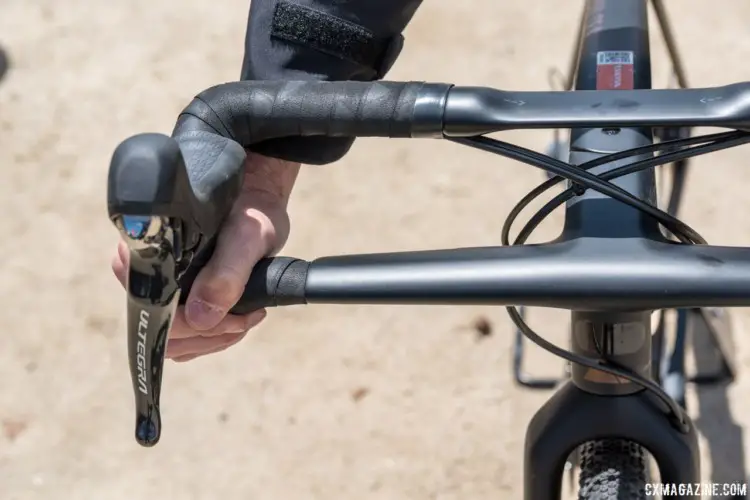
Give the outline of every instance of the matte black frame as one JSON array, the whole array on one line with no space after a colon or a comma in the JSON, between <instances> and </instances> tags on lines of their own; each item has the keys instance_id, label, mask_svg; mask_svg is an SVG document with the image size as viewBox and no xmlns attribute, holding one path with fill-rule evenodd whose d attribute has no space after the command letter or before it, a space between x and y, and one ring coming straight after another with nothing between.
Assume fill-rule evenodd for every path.
<instances>
[{"instance_id":1,"label":"matte black frame","mask_svg":"<svg viewBox=\"0 0 750 500\"><path fill-rule=\"evenodd\" d=\"M556 500L560 498L564 466L570 454L585 441L613 437L631 440L645 447L658 464L663 483L692 484L700 481L700 458L696 432L690 421L688 433L680 432L664 415L663 410L640 388L608 376L602 377L587 368L573 364L570 379L533 417L527 429L524 464L524 497L528 500ZM597 51L631 51L635 54L634 85L636 89L651 89L651 79L647 0L588 0L580 31L575 84L575 90L596 90ZM602 340L609 339L609 358L651 379L651 312L591 313L572 311L572 351L591 357L600 357ZM653 219L610 198L589 190L581 196L571 199L567 205L565 226L560 240L613 238L611 227L617 228L619 238L664 241ZM571 129L570 164L578 164L603 156L601 151L616 152L652 144L653 138L651 128L623 128L614 130L600 129ZM648 169L613 181L635 196L656 205L656 183L654 169ZM603 165L591 172L601 174L621 166L616 163Z\"/></svg>"}]
</instances>

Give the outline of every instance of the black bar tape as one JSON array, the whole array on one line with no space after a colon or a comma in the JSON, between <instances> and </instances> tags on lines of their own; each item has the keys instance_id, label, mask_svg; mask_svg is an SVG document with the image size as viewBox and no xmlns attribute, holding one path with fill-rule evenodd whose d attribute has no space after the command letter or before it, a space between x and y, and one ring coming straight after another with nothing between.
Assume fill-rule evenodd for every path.
<instances>
[{"instance_id":1,"label":"black bar tape","mask_svg":"<svg viewBox=\"0 0 750 500\"><path fill-rule=\"evenodd\" d=\"M415 105L420 95L447 94L450 84L425 84L421 82L309 82L235 82L214 87L199 94L181 114L173 133L175 137L197 131L212 132L227 136L246 148L255 149L254 144L270 139L299 136L355 136L407 138L412 136ZM435 114L434 130L442 130L441 114Z\"/></svg>"},{"instance_id":2,"label":"black bar tape","mask_svg":"<svg viewBox=\"0 0 750 500\"><path fill-rule=\"evenodd\" d=\"M296 41L284 40L280 33L289 31L288 27L282 29L275 17L280 0L252 0L245 43L245 52L241 75L241 80L273 80L368 81L379 80L385 76L401 52L404 43L401 34L423 0L282 0L285 5L295 5L322 14L317 19L316 24L335 17L372 35L372 46L386 44L378 61L368 64L353 61L351 57L336 56L330 53L333 45L338 45L337 51L365 54L374 54L381 50L375 48L345 49L346 42L340 36L335 44L336 33L328 33L328 41L316 40L321 32L328 30L336 24L328 22L326 30L319 25L308 25L306 34L298 33ZM288 137L281 139L268 140L255 145L254 150L261 154L285 160L315 165L332 163L342 158L352 146L355 137ZM299 42L306 37L313 45ZM364 40L360 35L357 44L361 47Z\"/></svg>"},{"instance_id":3,"label":"black bar tape","mask_svg":"<svg viewBox=\"0 0 750 500\"><path fill-rule=\"evenodd\" d=\"M231 311L234 314L246 314L261 308L302 304L306 303L305 296L305 288L310 262L299 259L286 257L263 258L255 266L241 298Z\"/></svg>"},{"instance_id":4,"label":"black bar tape","mask_svg":"<svg viewBox=\"0 0 750 500\"><path fill-rule=\"evenodd\" d=\"M306 303L305 296L305 288L310 262L299 259L286 257L262 258L255 266L241 297L229 313L243 315L264 308L302 304ZM186 273L180 281L181 294L179 303L184 304L189 295L196 276L201 266L191 266L191 272ZM201 262L208 261L212 248L201 257Z\"/></svg>"}]
</instances>

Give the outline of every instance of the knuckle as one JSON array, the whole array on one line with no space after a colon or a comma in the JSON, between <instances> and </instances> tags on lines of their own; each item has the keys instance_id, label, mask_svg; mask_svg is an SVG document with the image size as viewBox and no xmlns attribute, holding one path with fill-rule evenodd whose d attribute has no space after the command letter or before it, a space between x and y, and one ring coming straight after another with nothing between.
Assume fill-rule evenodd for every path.
<instances>
[{"instance_id":1,"label":"knuckle","mask_svg":"<svg viewBox=\"0 0 750 500\"><path fill-rule=\"evenodd\" d=\"M119 242L116 251L116 255L123 264L127 265L129 261L129 251L126 244L123 242Z\"/></svg>"},{"instance_id":2,"label":"knuckle","mask_svg":"<svg viewBox=\"0 0 750 500\"><path fill-rule=\"evenodd\" d=\"M119 256L115 255L111 260L111 268L113 272L117 275L120 273L123 267L123 264Z\"/></svg>"},{"instance_id":3,"label":"knuckle","mask_svg":"<svg viewBox=\"0 0 750 500\"><path fill-rule=\"evenodd\" d=\"M198 293L200 300L212 305L222 308L230 308L241 297L245 284L241 273L232 266L220 264L213 264L209 277L201 285Z\"/></svg>"},{"instance_id":4,"label":"knuckle","mask_svg":"<svg viewBox=\"0 0 750 500\"><path fill-rule=\"evenodd\" d=\"M111 261L111 269L114 275L119 282L123 285L125 285L127 271L127 267L123 261L119 258L116 254Z\"/></svg>"},{"instance_id":5,"label":"knuckle","mask_svg":"<svg viewBox=\"0 0 750 500\"><path fill-rule=\"evenodd\" d=\"M245 209L236 217L234 223L231 228L231 238L250 246L261 244L264 234L268 229L269 223L252 209Z\"/></svg>"},{"instance_id":6,"label":"knuckle","mask_svg":"<svg viewBox=\"0 0 750 500\"><path fill-rule=\"evenodd\" d=\"M249 207L246 206L241 209L234 219L234 223L232 229L232 238L237 238L245 243L250 252L257 251L263 253L269 246L273 246L278 237L278 232L274 219L279 217L272 217L270 209L263 209L255 206Z\"/></svg>"}]
</instances>

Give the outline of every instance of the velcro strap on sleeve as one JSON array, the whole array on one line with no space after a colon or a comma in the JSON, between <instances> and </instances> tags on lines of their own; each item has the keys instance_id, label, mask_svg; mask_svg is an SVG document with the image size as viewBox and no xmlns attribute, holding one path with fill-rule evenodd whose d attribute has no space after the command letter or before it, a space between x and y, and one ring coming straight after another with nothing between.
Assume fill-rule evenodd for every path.
<instances>
[{"instance_id":1,"label":"velcro strap on sleeve","mask_svg":"<svg viewBox=\"0 0 750 500\"><path fill-rule=\"evenodd\" d=\"M380 79L385 75L392 65L403 47L403 36L399 34L391 38L378 38L367 28L335 16L329 13L287 1L280 1L275 5L271 30L271 37L307 47L350 62L373 69Z\"/></svg>"}]
</instances>

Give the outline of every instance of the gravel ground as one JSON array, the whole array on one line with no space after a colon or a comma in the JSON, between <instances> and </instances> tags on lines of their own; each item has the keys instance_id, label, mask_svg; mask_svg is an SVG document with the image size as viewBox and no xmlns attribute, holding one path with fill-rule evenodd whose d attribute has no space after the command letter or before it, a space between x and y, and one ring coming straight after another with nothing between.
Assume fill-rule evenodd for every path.
<instances>
[{"instance_id":1,"label":"gravel ground","mask_svg":"<svg viewBox=\"0 0 750 500\"><path fill-rule=\"evenodd\" d=\"M512 330L503 310L484 307L301 307L273 311L260 329L230 351L182 365L167 364L163 398L165 430L159 447L141 450L132 439L133 410L124 339L124 296L108 269L116 234L105 216L105 180L111 152L119 141L139 131L170 131L177 112L202 88L238 77L247 0L220 2L123 0L4 0L0 5L0 41L12 57L12 68L0 85L0 202L1 255L0 384L0 497L6 500L159 498L164 499L460 499L521 498L521 462L525 424L549 394L515 388L510 371ZM308 258L332 254L498 244L503 217L522 195L543 178L539 171L446 142L360 140L347 158L334 166L305 168L292 201L293 232L284 254ZM549 67L566 65L581 3L562 0L432 1L426 2L407 32L407 48L388 78L433 80L513 89L546 90ZM748 80L750 2L682 0L667 2L693 87ZM725 151L694 162L683 218L714 244L750 245L748 148ZM750 340L744 336L748 313L738 309L732 313L741 375L732 388L689 393L702 435L705 480L740 481L747 452L742 443L742 430L749 424ZM532 324L557 343L565 343L566 312L532 310ZM654 84L665 87L669 72L658 30L653 30ZM538 150L547 147L549 131L506 133L504 138ZM562 372L562 362L534 351L532 363L550 375ZM557 235L563 216L556 213L536 237L539 242ZM490 321L494 334L479 341L471 325L481 316Z\"/></svg>"}]
</instances>

